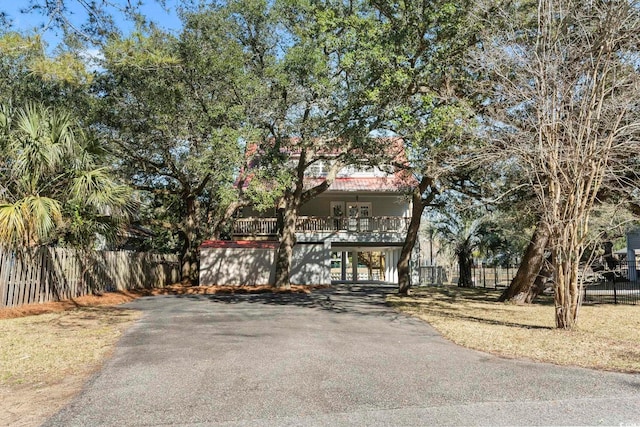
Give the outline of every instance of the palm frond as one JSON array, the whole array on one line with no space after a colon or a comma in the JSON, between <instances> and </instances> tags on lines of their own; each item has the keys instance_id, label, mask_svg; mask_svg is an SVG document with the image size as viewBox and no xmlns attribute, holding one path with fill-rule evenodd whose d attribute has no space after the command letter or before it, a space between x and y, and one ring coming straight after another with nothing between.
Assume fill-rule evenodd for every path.
<instances>
[{"instance_id":1,"label":"palm frond","mask_svg":"<svg viewBox=\"0 0 640 427\"><path fill-rule=\"evenodd\" d=\"M87 204L93 207L103 214L108 214L112 215L118 213L122 214L127 211L127 207L132 201L130 189L126 186L119 184L109 176L108 169L103 167L87 171L79 172L74 179L71 188L71 193L74 199L83 200Z\"/></svg>"},{"instance_id":2,"label":"palm frond","mask_svg":"<svg viewBox=\"0 0 640 427\"><path fill-rule=\"evenodd\" d=\"M69 233L83 237L77 241L84 244L94 240L97 233L105 236L116 234L118 229L130 216L133 211L133 202L130 189L114 180L106 167L99 167L100 156L96 146L91 145L78 125L68 113L38 104L29 104L12 114L6 107L0 106L0 147L6 161L0 161L0 178L9 184L0 185L0 242L13 245L30 246L44 243L49 239L58 235L66 237ZM9 122L14 124L8 129Z\"/></svg>"},{"instance_id":3,"label":"palm frond","mask_svg":"<svg viewBox=\"0 0 640 427\"><path fill-rule=\"evenodd\" d=\"M8 246L21 246L25 241L27 226L26 228L25 220L21 206L18 202L13 204L0 204L0 242Z\"/></svg>"},{"instance_id":4,"label":"palm frond","mask_svg":"<svg viewBox=\"0 0 640 427\"><path fill-rule=\"evenodd\" d=\"M79 128L74 130L74 121L69 113L57 110L53 110L50 115L49 122L50 129L49 130L52 143L60 147L61 152L73 156L80 151L80 145L75 143L78 139L82 140L82 132Z\"/></svg>"},{"instance_id":5,"label":"palm frond","mask_svg":"<svg viewBox=\"0 0 640 427\"><path fill-rule=\"evenodd\" d=\"M39 174L50 173L59 168L66 159L73 156L75 150L77 150L76 137L72 128L73 122L67 113L55 111L41 105L29 104L17 112L17 126L18 132L15 138L13 138L14 152L18 153L15 163L16 173L21 174Z\"/></svg>"},{"instance_id":6,"label":"palm frond","mask_svg":"<svg viewBox=\"0 0 640 427\"><path fill-rule=\"evenodd\" d=\"M61 223L62 219L61 207L60 202L52 198L37 196L29 196L22 200L23 206L23 211L28 215L29 221L29 228L33 230L34 237L40 242L48 238L50 234L57 224Z\"/></svg>"},{"instance_id":7,"label":"palm frond","mask_svg":"<svg viewBox=\"0 0 640 427\"><path fill-rule=\"evenodd\" d=\"M5 134L9 131L11 119L11 106L7 104L0 104L0 133Z\"/></svg>"},{"instance_id":8,"label":"palm frond","mask_svg":"<svg viewBox=\"0 0 640 427\"><path fill-rule=\"evenodd\" d=\"M27 138L34 140L38 139L40 135L40 131L43 127L41 110L46 107L36 107L36 104L28 104L17 112L17 128L21 130L25 134Z\"/></svg>"}]
</instances>

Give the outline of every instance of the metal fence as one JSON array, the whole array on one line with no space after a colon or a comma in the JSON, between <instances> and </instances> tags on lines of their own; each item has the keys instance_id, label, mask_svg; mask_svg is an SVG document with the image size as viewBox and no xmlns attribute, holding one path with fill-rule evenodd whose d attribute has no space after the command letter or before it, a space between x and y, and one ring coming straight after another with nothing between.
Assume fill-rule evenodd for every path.
<instances>
[{"instance_id":1,"label":"metal fence","mask_svg":"<svg viewBox=\"0 0 640 427\"><path fill-rule=\"evenodd\" d=\"M613 270L595 267L591 268L583 268L581 272L583 283L583 302L590 303L633 304L640 304L640 263L621 263ZM503 289L509 286L519 266L500 267L496 266L491 267L478 265L472 268L472 279L475 287L494 289ZM425 285L457 284L459 275L457 268L445 269L441 267L420 267L420 284ZM439 273L434 273L436 268L441 269ZM549 291L553 285L549 281ZM431 279L438 276L439 280Z\"/></svg>"},{"instance_id":2,"label":"metal fence","mask_svg":"<svg viewBox=\"0 0 640 427\"><path fill-rule=\"evenodd\" d=\"M518 268L517 266L485 266L480 265L472 267L472 280L475 287L490 288L495 289L508 287L516 273Z\"/></svg>"},{"instance_id":3,"label":"metal fence","mask_svg":"<svg viewBox=\"0 0 640 427\"><path fill-rule=\"evenodd\" d=\"M584 290L583 301L593 303L634 304L640 304L640 265L633 262L623 262L617 265L615 269L608 269L595 267L587 271L584 283Z\"/></svg>"},{"instance_id":4,"label":"metal fence","mask_svg":"<svg viewBox=\"0 0 640 427\"><path fill-rule=\"evenodd\" d=\"M637 281L604 281L602 282L585 284L584 291L583 302L598 303L629 304L640 304L640 283Z\"/></svg>"},{"instance_id":5,"label":"metal fence","mask_svg":"<svg viewBox=\"0 0 640 427\"><path fill-rule=\"evenodd\" d=\"M517 271L517 267L492 267L476 266L472 268L472 280L475 287L489 288L494 289L503 288L509 286L510 282ZM458 284L459 272L457 266L449 267L423 265L419 267L419 285L424 286L450 284Z\"/></svg>"},{"instance_id":6,"label":"metal fence","mask_svg":"<svg viewBox=\"0 0 640 427\"><path fill-rule=\"evenodd\" d=\"M444 267L438 266L419 266L419 286L440 286L448 282L448 276L446 271Z\"/></svg>"},{"instance_id":7,"label":"metal fence","mask_svg":"<svg viewBox=\"0 0 640 427\"><path fill-rule=\"evenodd\" d=\"M16 251L0 248L0 307L12 307L28 304L70 299L98 291L108 291L160 287L179 281L180 270L177 256L125 251L83 251L71 249L43 247L33 250Z\"/></svg>"}]
</instances>

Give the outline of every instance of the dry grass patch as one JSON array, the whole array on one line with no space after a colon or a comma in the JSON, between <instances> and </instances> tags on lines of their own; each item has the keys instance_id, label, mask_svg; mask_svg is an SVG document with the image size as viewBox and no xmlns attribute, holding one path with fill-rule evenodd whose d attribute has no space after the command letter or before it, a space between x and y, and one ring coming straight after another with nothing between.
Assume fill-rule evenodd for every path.
<instances>
[{"instance_id":1,"label":"dry grass patch","mask_svg":"<svg viewBox=\"0 0 640 427\"><path fill-rule=\"evenodd\" d=\"M408 297L390 296L387 301L399 311L409 313L427 321L447 338L460 345L506 357L523 358L552 363L626 372L640 372L640 306L586 305L581 308L578 328L573 331L556 330L554 320L554 307L547 298L536 304L524 306L496 302L500 292L481 289L465 289L454 287L436 287L416 290L414 295Z\"/></svg>"},{"instance_id":2,"label":"dry grass patch","mask_svg":"<svg viewBox=\"0 0 640 427\"><path fill-rule=\"evenodd\" d=\"M124 328L140 315L136 312L112 307L87 307L74 310L4 320L0 321L0 385L28 384L35 385L60 381L69 374L92 368L103 359L120 336Z\"/></svg>"},{"instance_id":3,"label":"dry grass patch","mask_svg":"<svg viewBox=\"0 0 640 427\"><path fill-rule=\"evenodd\" d=\"M0 425L38 425L71 399L90 375L111 351L124 330L139 317L140 313L115 307L82 307L64 311L56 311L36 316L19 317L0 320L0 402Z\"/></svg>"}]
</instances>

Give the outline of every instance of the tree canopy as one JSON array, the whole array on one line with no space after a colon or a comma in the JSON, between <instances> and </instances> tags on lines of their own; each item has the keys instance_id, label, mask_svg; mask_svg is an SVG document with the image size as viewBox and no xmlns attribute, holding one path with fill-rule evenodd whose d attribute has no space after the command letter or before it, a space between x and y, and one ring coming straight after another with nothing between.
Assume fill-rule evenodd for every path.
<instances>
[{"instance_id":1,"label":"tree canopy","mask_svg":"<svg viewBox=\"0 0 640 427\"><path fill-rule=\"evenodd\" d=\"M496 229L526 228L533 237L525 255L529 280L539 273L546 249L552 254L558 327L572 328L580 303L579 267L591 250L594 221L619 206L638 207L637 151L640 80L638 76L639 6L635 0L581 3L573 0L428 2L276 0L180 1L176 10L183 25L177 31L164 30L142 14L141 2L55 0L30 0L27 9L42 13L44 25L31 33L17 33L3 14L0 38L0 103L3 107L2 144L7 154L1 161L4 240L29 246L71 237L72 224L98 224L108 211L113 217L126 216L124 200L130 191L141 206L133 220L154 227L156 247L181 253L184 278L196 283L198 270L197 247L204 238L221 235L226 220L243 204L277 209L279 241L275 284L287 287L299 208L329 188L341 167L351 164L392 164L413 174L412 218L398 264L400 293L411 287L410 265L422 215L427 208L442 208L461 224L484 223L493 211L493 229L476 228L494 238L492 245L506 251L505 236ZM312 185L304 175L321 161L332 165L325 179ZM406 161L378 144L380 137L404 142ZM87 192L101 184L121 195L102 202ZM62 30L63 42L53 50L42 41L49 29ZM72 21L66 13L81 2L87 13L85 22ZM465 208L482 204L480 218L467 218ZM464 209L455 202L461 193L472 197ZM129 185L127 192L113 177L113 172ZM89 64L88 47L100 47ZM85 191L75 182L85 175Z\"/></svg>"},{"instance_id":2,"label":"tree canopy","mask_svg":"<svg viewBox=\"0 0 640 427\"><path fill-rule=\"evenodd\" d=\"M127 219L132 207L129 188L115 180L107 167L101 163L101 150L91 138L87 137L70 114L38 104L28 104L24 107L13 109L6 105L0 106L0 149L4 153L0 165L0 242L10 246L20 246L33 247L55 241L88 246L95 242L96 232L106 237L115 237L120 224Z\"/></svg>"},{"instance_id":3,"label":"tree canopy","mask_svg":"<svg viewBox=\"0 0 640 427\"><path fill-rule=\"evenodd\" d=\"M243 138L248 136L240 132L246 122L246 107L242 101L249 95L251 84L245 80L243 47L229 38L219 16L214 13L185 15L185 27L177 38L160 30L135 33L126 38L114 38L105 48L104 72L100 76L97 86L98 106L95 122L102 137L109 141L118 160L118 169L155 209L152 223L178 233L182 243L179 249L183 255L183 276L197 281L197 249L203 237L209 232L208 221L216 216L231 196L229 192L241 160Z\"/></svg>"}]
</instances>

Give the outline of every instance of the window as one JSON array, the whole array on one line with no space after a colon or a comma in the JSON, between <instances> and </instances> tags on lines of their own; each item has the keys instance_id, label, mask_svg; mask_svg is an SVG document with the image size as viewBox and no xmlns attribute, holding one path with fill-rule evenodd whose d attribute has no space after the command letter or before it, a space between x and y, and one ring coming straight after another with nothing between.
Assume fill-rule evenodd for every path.
<instances>
[{"instance_id":1,"label":"window","mask_svg":"<svg viewBox=\"0 0 640 427\"><path fill-rule=\"evenodd\" d=\"M327 169L324 161L317 161L309 165L309 166L305 172L305 176L306 175L310 177L321 177L326 175L327 173Z\"/></svg>"}]
</instances>

